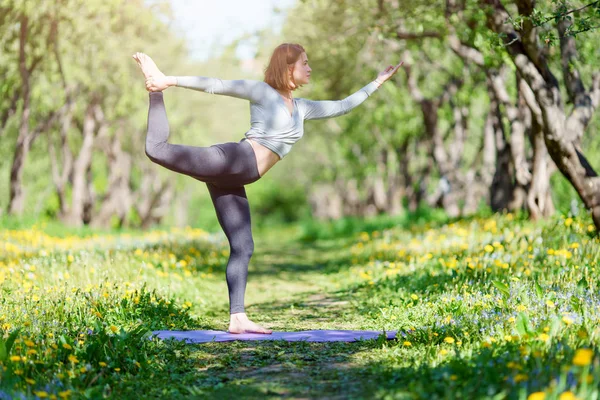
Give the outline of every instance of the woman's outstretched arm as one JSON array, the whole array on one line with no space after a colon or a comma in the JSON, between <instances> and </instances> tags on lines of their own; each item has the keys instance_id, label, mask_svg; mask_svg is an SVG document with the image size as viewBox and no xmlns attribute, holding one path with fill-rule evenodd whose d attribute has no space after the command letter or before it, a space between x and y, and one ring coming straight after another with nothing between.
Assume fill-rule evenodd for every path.
<instances>
[{"instance_id":1,"label":"woman's outstretched arm","mask_svg":"<svg viewBox=\"0 0 600 400\"><path fill-rule=\"evenodd\" d=\"M224 95L249 100L257 103L264 95L264 82L252 80L223 80L216 78L197 76L176 76L174 77L168 77L173 85L176 86L201 91L212 94Z\"/></svg>"},{"instance_id":2,"label":"woman's outstretched arm","mask_svg":"<svg viewBox=\"0 0 600 400\"><path fill-rule=\"evenodd\" d=\"M379 86L377 82L373 81L343 100L337 100L317 101L305 99L301 99L301 103L304 111L304 119L309 120L329 118L335 117L349 113L353 109L365 101Z\"/></svg>"},{"instance_id":3,"label":"woman's outstretched arm","mask_svg":"<svg viewBox=\"0 0 600 400\"><path fill-rule=\"evenodd\" d=\"M301 103L304 110L304 119L319 119L335 117L346 114L366 100L370 95L386 81L390 79L404 62L400 62L397 66L390 66L380 73L376 79L343 100L331 101L317 101L302 99Z\"/></svg>"}]
</instances>

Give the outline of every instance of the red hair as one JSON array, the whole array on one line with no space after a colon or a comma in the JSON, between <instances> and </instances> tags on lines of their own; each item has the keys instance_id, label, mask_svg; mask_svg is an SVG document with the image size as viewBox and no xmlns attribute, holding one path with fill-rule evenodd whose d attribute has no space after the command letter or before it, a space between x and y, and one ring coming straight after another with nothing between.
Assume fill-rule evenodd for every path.
<instances>
[{"instance_id":1,"label":"red hair","mask_svg":"<svg viewBox=\"0 0 600 400\"><path fill-rule=\"evenodd\" d=\"M302 46L298 44L285 43L280 45L274 50L269 63L264 73L265 77L264 82L265 82L275 89L284 91L291 90L298 88L293 78L293 73L291 79L295 86L290 85L290 79L288 73L288 66L295 64L305 50Z\"/></svg>"}]
</instances>

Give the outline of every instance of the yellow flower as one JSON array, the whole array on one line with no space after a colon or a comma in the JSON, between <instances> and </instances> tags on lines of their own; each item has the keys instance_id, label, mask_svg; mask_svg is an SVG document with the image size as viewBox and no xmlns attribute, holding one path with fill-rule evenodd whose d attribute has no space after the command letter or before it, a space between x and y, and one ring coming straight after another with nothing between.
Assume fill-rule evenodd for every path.
<instances>
[{"instance_id":1,"label":"yellow flower","mask_svg":"<svg viewBox=\"0 0 600 400\"><path fill-rule=\"evenodd\" d=\"M122 369L119 368L114 368L115 371L118 372Z\"/></svg>"},{"instance_id":2,"label":"yellow flower","mask_svg":"<svg viewBox=\"0 0 600 400\"><path fill-rule=\"evenodd\" d=\"M527 400L544 400L545 398L545 393L543 392L534 392L528 396Z\"/></svg>"},{"instance_id":3,"label":"yellow flower","mask_svg":"<svg viewBox=\"0 0 600 400\"><path fill-rule=\"evenodd\" d=\"M67 259L69 263L71 263L75 260L74 259L73 255L68 255Z\"/></svg>"},{"instance_id":4,"label":"yellow flower","mask_svg":"<svg viewBox=\"0 0 600 400\"><path fill-rule=\"evenodd\" d=\"M71 355L68 356L69 361L71 361L73 363L78 363L79 361L76 356L71 354Z\"/></svg>"},{"instance_id":5,"label":"yellow flower","mask_svg":"<svg viewBox=\"0 0 600 400\"><path fill-rule=\"evenodd\" d=\"M409 347L412 345L411 342L408 341L404 341L403 344L404 346Z\"/></svg>"},{"instance_id":6,"label":"yellow flower","mask_svg":"<svg viewBox=\"0 0 600 400\"><path fill-rule=\"evenodd\" d=\"M70 350L72 349L72 346L66 343L65 343L61 346L64 348Z\"/></svg>"},{"instance_id":7,"label":"yellow flower","mask_svg":"<svg viewBox=\"0 0 600 400\"><path fill-rule=\"evenodd\" d=\"M568 391L567 392L563 392L559 397L559 400L576 400L576 397L572 392Z\"/></svg>"},{"instance_id":8,"label":"yellow flower","mask_svg":"<svg viewBox=\"0 0 600 400\"><path fill-rule=\"evenodd\" d=\"M439 353L439 354L443 356L444 355L448 354L448 350L446 349L441 349Z\"/></svg>"},{"instance_id":9,"label":"yellow flower","mask_svg":"<svg viewBox=\"0 0 600 400\"><path fill-rule=\"evenodd\" d=\"M455 341L455 339L451 337L446 337L445 339L444 337L444 342L451 344L453 344Z\"/></svg>"},{"instance_id":10,"label":"yellow flower","mask_svg":"<svg viewBox=\"0 0 600 400\"><path fill-rule=\"evenodd\" d=\"M26 378L25 381L31 385L35 384L35 380L28 378Z\"/></svg>"},{"instance_id":11,"label":"yellow flower","mask_svg":"<svg viewBox=\"0 0 600 400\"><path fill-rule=\"evenodd\" d=\"M581 349L577 350L573 359L573 364L579 366L586 366L591 364L593 356L593 351L590 349Z\"/></svg>"},{"instance_id":12,"label":"yellow flower","mask_svg":"<svg viewBox=\"0 0 600 400\"><path fill-rule=\"evenodd\" d=\"M110 329L113 333L115 333L119 330L118 329L116 326L112 325L111 324Z\"/></svg>"},{"instance_id":13,"label":"yellow flower","mask_svg":"<svg viewBox=\"0 0 600 400\"><path fill-rule=\"evenodd\" d=\"M65 399L69 396L71 395L71 391L69 390L65 390L67 391L63 391L58 393L59 397L60 397L64 399Z\"/></svg>"},{"instance_id":14,"label":"yellow flower","mask_svg":"<svg viewBox=\"0 0 600 400\"><path fill-rule=\"evenodd\" d=\"M40 398L44 398L48 397L48 393L44 391L34 391L34 394Z\"/></svg>"},{"instance_id":15,"label":"yellow flower","mask_svg":"<svg viewBox=\"0 0 600 400\"><path fill-rule=\"evenodd\" d=\"M565 221L565 226L569 227L573 222L573 219L571 218L567 218Z\"/></svg>"},{"instance_id":16,"label":"yellow flower","mask_svg":"<svg viewBox=\"0 0 600 400\"><path fill-rule=\"evenodd\" d=\"M494 251L494 247L488 244L488 245L485 246L484 249L486 252L490 253Z\"/></svg>"},{"instance_id":17,"label":"yellow flower","mask_svg":"<svg viewBox=\"0 0 600 400\"><path fill-rule=\"evenodd\" d=\"M514 379L516 383L523 382L521 381L526 381L528 379L528 375L524 374L517 374Z\"/></svg>"},{"instance_id":18,"label":"yellow flower","mask_svg":"<svg viewBox=\"0 0 600 400\"><path fill-rule=\"evenodd\" d=\"M11 361L16 362L21 361L21 356L11 356L10 359Z\"/></svg>"},{"instance_id":19,"label":"yellow flower","mask_svg":"<svg viewBox=\"0 0 600 400\"><path fill-rule=\"evenodd\" d=\"M518 305L516 308L517 311L520 312L526 311L528 309L523 305Z\"/></svg>"},{"instance_id":20,"label":"yellow flower","mask_svg":"<svg viewBox=\"0 0 600 400\"><path fill-rule=\"evenodd\" d=\"M30 340L27 340L23 343L27 344L25 345L29 347L34 347L35 345L35 343L34 342Z\"/></svg>"},{"instance_id":21,"label":"yellow flower","mask_svg":"<svg viewBox=\"0 0 600 400\"><path fill-rule=\"evenodd\" d=\"M412 294L411 297L413 300L418 300L419 297L415 294Z\"/></svg>"},{"instance_id":22,"label":"yellow flower","mask_svg":"<svg viewBox=\"0 0 600 400\"><path fill-rule=\"evenodd\" d=\"M539 335L538 338L541 341L547 341L551 338L550 337L548 334L544 333L543 333Z\"/></svg>"},{"instance_id":23,"label":"yellow flower","mask_svg":"<svg viewBox=\"0 0 600 400\"><path fill-rule=\"evenodd\" d=\"M569 325L573 323L574 322L573 318L572 318L568 316L563 316L562 320L565 324Z\"/></svg>"},{"instance_id":24,"label":"yellow flower","mask_svg":"<svg viewBox=\"0 0 600 400\"><path fill-rule=\"evenodd\" d=\"M108 365L104 362L99 362L99 364L101 367L105 367Z\"/></svg>"},{"instance_id":25,"label":"yellow flower","mask_svg":"<svg viewBox=\"0 0 600 400\"><path fill-rule=\"evenodd\" d=\"M555 306L555 305L551 300L547 300L546 303L546 305L550 308L554 308Z\"/></svg>"}]
</instances>

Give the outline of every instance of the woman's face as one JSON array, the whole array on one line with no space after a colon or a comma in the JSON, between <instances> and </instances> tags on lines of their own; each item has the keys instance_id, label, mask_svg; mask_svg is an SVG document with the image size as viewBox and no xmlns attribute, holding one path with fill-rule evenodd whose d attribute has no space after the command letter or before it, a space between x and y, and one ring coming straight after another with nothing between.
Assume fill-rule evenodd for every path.
<instances>
[{"instance_id":1,"label":"woman's face","mask_svg":"<svg viewBox=\"0 0 600 400\"><path fill-rule=\"evenodd\" d=\"M294 80L297 85L301 85L308 84L310 79L310 73L312 70L308 64L308 60L307 56L305 52L303 52L300 57L293 66L293 76Z\"/></svg>"}]
</instances>

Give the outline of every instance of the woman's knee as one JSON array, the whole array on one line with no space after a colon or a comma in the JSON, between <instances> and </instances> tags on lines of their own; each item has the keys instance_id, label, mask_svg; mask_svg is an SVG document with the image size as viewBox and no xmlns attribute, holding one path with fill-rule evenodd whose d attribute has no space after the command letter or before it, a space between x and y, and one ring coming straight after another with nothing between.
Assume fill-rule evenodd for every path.
<instances>
[{"instance_id":1,"label":"woman's knee","mask_svg":"<svg viewBox=\"0 0 600 400\"><path fill-rule=\"evenodd\" d=\"M155 143L146 141L145 152L148 158L154 162L160 164L164 156L165 143Z\"/></svg>"},{"instance_id":2,"label":"woman's knee","mask_svg":"<svg viewBox=\"0 0 600 400\"><path fill-rule=\"evenodd\" d=\"M243 257L249 259L252 257L254 250L254 242L252 238L244 240L237 240L232 242L230 246L231 246L231 252L240 257Z\"/></svg>"}]
</instances>

